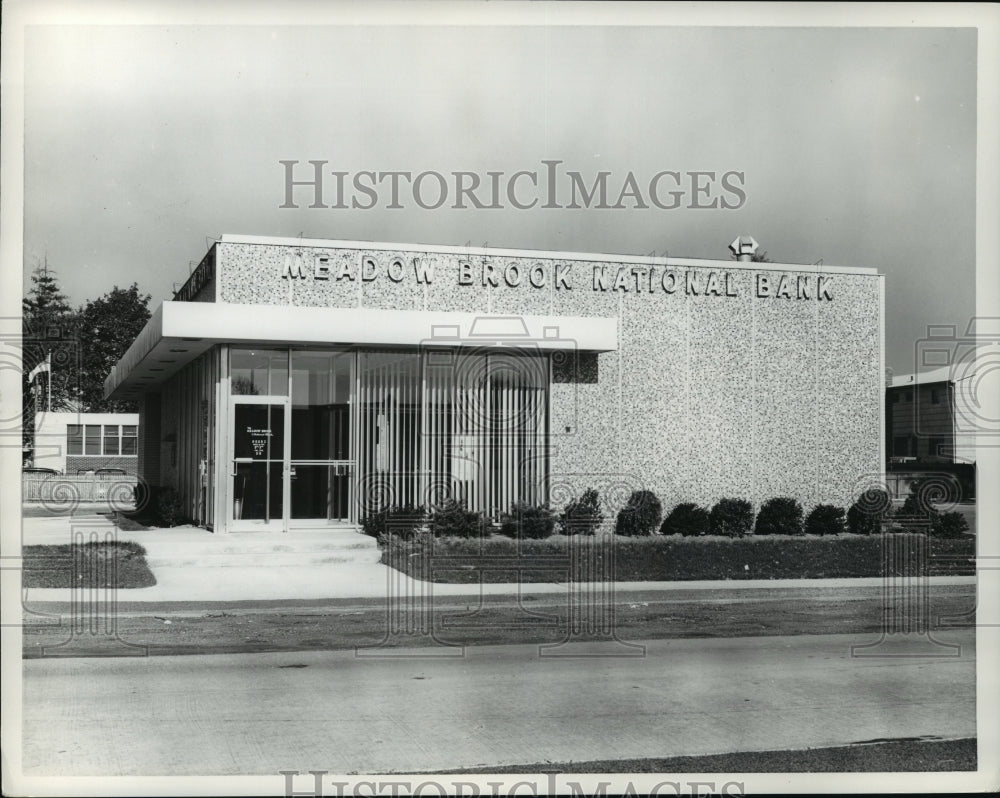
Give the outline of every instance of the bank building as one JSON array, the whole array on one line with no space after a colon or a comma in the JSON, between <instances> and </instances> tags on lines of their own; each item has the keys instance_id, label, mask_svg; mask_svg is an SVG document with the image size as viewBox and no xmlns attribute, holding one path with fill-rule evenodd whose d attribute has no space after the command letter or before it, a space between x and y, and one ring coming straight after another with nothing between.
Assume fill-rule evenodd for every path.
<instances>
[{"instance_id":1,"label":"bank building","mask_svg":"<svg viewBox=\"0 0 1000 798\"><path fill-rule=\"evenodd\" d=\"M610 505L623 504L632 490L651 489L667 509L684 500L709 505L723 497L746 498L757 506L775 496L795 496L807 509L820 501L846 506L884 467L884 279L875 269L753 262L751 237L734 240L735 261L223 235L172 299L161 304L105 381L106 396L138 403L138 474L151 489L175 488L186 516L218 533L357 526L365 513L388 505L431 504L451 496L494 518L519 502L560 506L594 486Z\"/></svg>"}]
</instances>

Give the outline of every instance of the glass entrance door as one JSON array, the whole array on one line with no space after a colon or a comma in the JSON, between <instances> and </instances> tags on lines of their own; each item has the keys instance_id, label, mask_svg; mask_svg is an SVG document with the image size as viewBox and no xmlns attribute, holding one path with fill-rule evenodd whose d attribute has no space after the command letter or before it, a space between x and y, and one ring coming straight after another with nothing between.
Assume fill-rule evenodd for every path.
<instances>
[{"instance_id":1,"label":"glass entrance door","mask_svg":"<svg viewBox=\"0 0 1000 798\"><path fill-rule=\"evenodd\" d=\"M235 402L232 406L232 434L233 452L232 469L233 527L282 527L284 519L285 496L284 481L286 400L271 402Z\"/></svg>"}]
</instances>

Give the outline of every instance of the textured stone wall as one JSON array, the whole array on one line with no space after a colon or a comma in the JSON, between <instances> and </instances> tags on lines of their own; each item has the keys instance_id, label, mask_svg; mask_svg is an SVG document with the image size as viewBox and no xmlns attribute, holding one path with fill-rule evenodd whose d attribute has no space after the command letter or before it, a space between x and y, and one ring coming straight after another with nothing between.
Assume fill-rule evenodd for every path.
<instances>
[{"instance_id":1,"label":"textured stone wall","mask_svg":"<svg viewBox=\"0 0 1000 798\"><path fill-rule=\"evenodd\" d=\"M653 282L640 275L638 291L630 263L600 262L612 276L623 266L629 279L596 291L592 288L595 262L430 253L371 251L376 279L364 281L357 265L365 253L350 250L229 243L219 244L216 288L220 302L242 303L618 317L618 350L567 360L551 387L551 473L554 504L593 485L620 505L634 488L653 489L668 508L679 501L710 503L724 496L745 497L757 503L777 495L795 496L808 508L819 501L846 504L871 475L881 472L882 324L881 277L869 273L824 273L831 298L819 299L816 271L751 263L673 262L652 266ZM416 256L433 265L433 279L419 284L412 262ZM281 277L289 259L303 256L304 278ZM769 276L772 296L757 296L757 274ZM519 285L509 286L501 275L512 264L520 271ZM315 257L323 257L326 279L315 280L311 271ZM492 266L500 284L483 286L483 265ZM796 278L806 277L810 298L796 298ZM664 292L662 276L667 269L675 273L674 293ZM461 263L471 266L472 285L459 285ZM788 276L791 296L774 296L783 274ZM545 285L533 287L527 275L538 264ZM561 268L571 288L556 287L556 268ZM697 293L686 293L687 272L694 278ZM388 278L390 267L405 278L397 283Z\"/></svg>"}]
</instances>

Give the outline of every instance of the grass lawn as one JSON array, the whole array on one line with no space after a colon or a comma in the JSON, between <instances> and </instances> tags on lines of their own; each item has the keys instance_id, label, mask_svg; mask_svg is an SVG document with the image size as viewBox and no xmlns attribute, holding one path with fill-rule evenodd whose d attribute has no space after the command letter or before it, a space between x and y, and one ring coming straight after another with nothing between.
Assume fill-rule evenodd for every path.
<instances>
[{"instance_id":1,"label":"grass lawn","mask_svg":"<svg viewBox=\"0 0 1000 798\"><path fill-rule=\"evenodd\" d=\"M23 588L65 588L74 587L97 588L140 588L155 585L156 581L145 560L146 550L138 544L131 542L88 542L79 547L75 544L41 545L23 547Z\"/></svg>"},{"instance_id":2,"label":"grass lawn","mask_svg":"<svg viewBox=\"0 0 1000 798\"><path fill-rule=\"evenodd\" d=\"M435 596L430 619L435 634L389 634L386 598L358 599L188 603L171 608L129 603L127 595L119 595L121 614L116 621L120 639L147 647L150 656L295 651L348 650L379 645L408 648L444 644L476 646L558 642L566 640L572 615L568 594L482 596L481 600ZM916 621L911 593L887 603L879 585L865 589L811 588L776 589L763 594L757 589L646 591L616 593L611 620L621 641L789 635L855 634L863 641L878 639L887 610L906 622ZM963 623L974 623L975 585L931 586L927 610L936 630L948 634L942 618L964 618ZM36 658L65 639L65 630L57 626L33 623L26 607L22 649L26 658ZM601 630L580 630L580 639L594 639ZM68 602L58 607L45 603L47 612L70 611Z\"/></svg>"}]
</instances>

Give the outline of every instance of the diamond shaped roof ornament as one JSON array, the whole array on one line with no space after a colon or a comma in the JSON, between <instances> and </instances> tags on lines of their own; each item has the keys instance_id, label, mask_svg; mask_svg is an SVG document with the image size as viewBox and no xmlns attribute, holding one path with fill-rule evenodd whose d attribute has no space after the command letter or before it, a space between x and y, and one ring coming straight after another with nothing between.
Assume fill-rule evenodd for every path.
<instances>
[{"instance_id":1,"label":"diamond shaped roof ornament","mask_svg":"<svg viewBox=\"0 0 1000 798\"><path fill-rule=\"evenodd\" d=\"M757 250L759 246L758 242L750 235L742 235L733 240L729 247L735 256L741 260L750 260Z\"/></svg>"}]
</instances>

